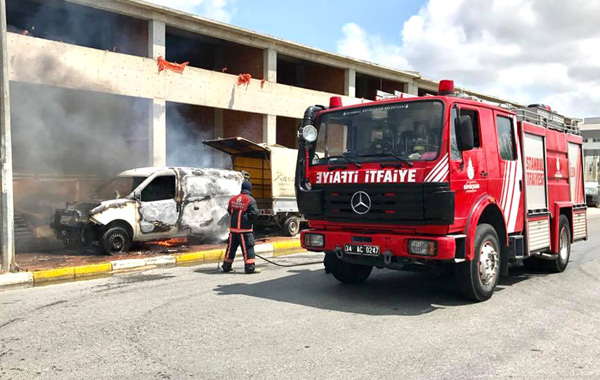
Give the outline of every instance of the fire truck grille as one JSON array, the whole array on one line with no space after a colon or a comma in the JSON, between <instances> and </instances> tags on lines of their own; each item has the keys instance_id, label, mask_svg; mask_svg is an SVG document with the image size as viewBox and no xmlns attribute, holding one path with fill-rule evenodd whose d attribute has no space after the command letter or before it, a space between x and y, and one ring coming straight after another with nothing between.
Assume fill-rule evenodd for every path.
<instances>
[{"instance_id":1,"label":"fire truck grille","mask_svg":"<svg viewBox=\"0 0 600 380\"><path fill-rule=\"evenodd\" d=\"M324 218L332 221L392 223L397 224L445 224L454 219L454 194L450 191L448 183L437 184L404 184L392 186L371 185L349 186L323 186Z\"/></svg>"}]
</instances>

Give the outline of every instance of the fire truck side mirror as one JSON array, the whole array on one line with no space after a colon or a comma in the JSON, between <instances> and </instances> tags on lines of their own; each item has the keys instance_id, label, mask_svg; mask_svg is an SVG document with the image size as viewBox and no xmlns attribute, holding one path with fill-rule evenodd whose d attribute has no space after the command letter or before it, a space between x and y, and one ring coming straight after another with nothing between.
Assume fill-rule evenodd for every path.
<instances>
[{"instance_id":1,"label":"fire truck side mirror","mask_svg":"<svg viewBox=\"0 0 600 380\"><path fill-rule=\"evenodd\" d=\"M460 151L468 151L473 149L474 145L474 139L472 122L470 116L462 115L457 120L456 130L457 144Z\"/></svg>"}]
</instances>

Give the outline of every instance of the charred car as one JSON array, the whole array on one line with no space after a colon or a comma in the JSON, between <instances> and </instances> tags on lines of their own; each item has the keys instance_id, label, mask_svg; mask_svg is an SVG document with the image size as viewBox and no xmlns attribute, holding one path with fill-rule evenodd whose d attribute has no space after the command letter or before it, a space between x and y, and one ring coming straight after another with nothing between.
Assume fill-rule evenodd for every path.
<instances>
[{"instance_id":1,"label":"charred car","mask_svg":"<svg viewBox=\"0 0 600 380\"><path fill-rule=\"evenodd\" d=\"M100 251L110 255L128 251L132 243L168 239L179 237L195 237L217 241L225 240L228 234L229 218L227 207L229 198L239 192L243 177L241 173L228 170L171 167L167 168L150 167L130 170L121 173L115 178L100 187L93 195L91 201L68 203L66 208L56 210L52 224L56 237L69 247L97 245Z\"/></svg>"}]
</instances>

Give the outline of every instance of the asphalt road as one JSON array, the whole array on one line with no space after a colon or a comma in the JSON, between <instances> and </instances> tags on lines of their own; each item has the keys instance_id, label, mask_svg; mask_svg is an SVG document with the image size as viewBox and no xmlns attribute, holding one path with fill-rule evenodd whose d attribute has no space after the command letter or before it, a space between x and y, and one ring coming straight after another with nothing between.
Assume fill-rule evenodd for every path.
<instances>
[{"instance_id":1,"label":"asphalt road","mask_svg":"<svg viewBox=\"0 0 600 380\"><path fill-rule=\"evenodd\" d=\"M163 269L81 282L0 292L0 379L234 379L249 378L264 379L309 378L362 379L366 378L421 379L530 379L600 378L600 217L595 216L590 222L591 240L573 246L571 262L565 274L551 275L513 270L511 277L505 278L491 301L475 304L466 302L458 296L450 278L430 274L377 270L364 285L345 287L323 272L321 265L284 268L262 265L263 273L249 276L242 273L219 274L214 265ZM312 261L319 256L305 254L280 260L289 263Z\"/></svg>"}]
</instances>

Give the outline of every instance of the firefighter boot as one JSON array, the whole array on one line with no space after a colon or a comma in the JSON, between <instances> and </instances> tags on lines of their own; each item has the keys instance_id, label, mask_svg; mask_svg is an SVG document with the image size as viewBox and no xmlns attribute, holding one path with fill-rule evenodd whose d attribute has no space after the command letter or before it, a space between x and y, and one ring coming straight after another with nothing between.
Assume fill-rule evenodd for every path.
<instances>
[{"instance_id":1,"label":"firefighter boot","mask_svg":"<svg viewBox=\"0 0 600 380\"><path fill-rule=\"evenodd\" d=\"M232 269L232 264L228 262L223 262L222 265L222 271L225 273L230 272Z\"/></svg>"},{"instance_id":2,"label":"firefighter boot","mask_svg":"<svg viewBox=\"0 0 600 380\"><path fill-rule=\"evenodd\" d=\"M259 273L262 271L258 268L256 268L254 264L246 264L245 267L245 273L248 274Z\"/></svg>"}]
</instances>

